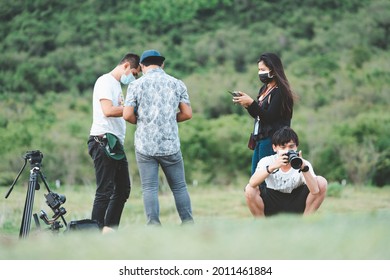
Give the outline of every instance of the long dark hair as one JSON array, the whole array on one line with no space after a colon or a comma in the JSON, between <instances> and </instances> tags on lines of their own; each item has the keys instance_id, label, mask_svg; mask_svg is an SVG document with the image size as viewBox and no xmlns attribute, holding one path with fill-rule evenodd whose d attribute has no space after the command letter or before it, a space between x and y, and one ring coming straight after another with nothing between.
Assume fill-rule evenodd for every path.
<instances>
[{"instance_id":1,"label":"long dark hair","mask_svg":"<svg viewBox=\"0 0 390 280\"><path fill-rule=\"evenodd\" d=\"M263 61L266 66L270 69L270 74L273 75L278 87L282 94L282 113L281 111L282 116L288 118L292 118L294 102L296 98L296 96L292 90L291 91L290 85L286 76L284 70L282 63L280 59L276 54L272 53L263 53L259 58L258 62Z\"/></svg>"}]
</instances>

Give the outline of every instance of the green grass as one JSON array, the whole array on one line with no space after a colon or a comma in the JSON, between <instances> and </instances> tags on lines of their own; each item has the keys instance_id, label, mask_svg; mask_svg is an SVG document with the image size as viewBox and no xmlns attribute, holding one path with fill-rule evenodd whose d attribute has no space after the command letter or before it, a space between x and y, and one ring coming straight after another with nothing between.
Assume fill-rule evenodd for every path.
<instances>
[{"instance_id":1,"label":"green grass","mask_svg":"<svg viewBox=\"0 0 390 280\"><path fill-rule=\"evenodd\" d=\"M0 259L26 260L69 259L137 259L141 260L156 259L200 259L269 259L276 260L293 259L304 260L308 259L319 260L328 259L337 260L360 259L367 260L390 259L390 188L356 187L346 186L337 196L327 197L318 212L311 216L281 215L264 219L253 219L245 205L242 186L230 187L210 187L206 188L190 187L190 191L196 224L181 226L176 212L171 194L168 190L160 195L161 219L163 227L146 227L141 195L138 187L134 187L130 198L124 210L120 230L106 236L95 232L75 232L55 234L46 230L38 231L33 224L28 238L21 240L18 236L24 203L26 188L17 185L8 199L0 198ZM67 221L88 218L93 199L94 187L65 187L54 191L67 195L67 202L63 205L68 211L66 217ZM51 211L45 203L42 189L35 192L34 213L43 208L50 216ZM5 194L7 189L2 187L0 190Z\"/></svg>"}]
</instances>

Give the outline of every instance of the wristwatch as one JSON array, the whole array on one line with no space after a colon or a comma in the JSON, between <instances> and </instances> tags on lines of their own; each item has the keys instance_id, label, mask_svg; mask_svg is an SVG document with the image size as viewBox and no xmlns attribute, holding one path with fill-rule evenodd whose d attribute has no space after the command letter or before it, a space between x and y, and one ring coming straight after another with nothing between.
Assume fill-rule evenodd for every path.
<instances>
[{"instance_id":1,"label":"wristwatch","mask_svg":"<svg viewBox=\"0 0 390 280\"><path fill-rule=\"evenodd\" d=\"M304 168L299 170L299 172L303 172L304 173L309 171L309 166L307 165L306 164Z\"/></svg>"}]
</instances>

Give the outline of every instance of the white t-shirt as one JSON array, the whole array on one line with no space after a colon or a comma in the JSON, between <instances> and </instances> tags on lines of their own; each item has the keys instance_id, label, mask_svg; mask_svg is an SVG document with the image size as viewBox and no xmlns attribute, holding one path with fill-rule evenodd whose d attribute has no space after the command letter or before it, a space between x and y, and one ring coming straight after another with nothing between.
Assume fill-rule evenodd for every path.
<instances>
[{"instance_id":1,"label":"white t-shirt","mask_svg":"<svg viewBox=\"0 0 390 280\"><path fill-rule=\"evenodd\" d=\"M303 174L297 169L293 169L292 167L286 172L284 172L280 169L276 172L268 176L265 180L268 188L272 189L277 190L284 193L290 193L296 188L306 183ZM265 170L267 165L271 165L276 159L278 155L271 155L261 159L258 164L256 170ZM315 176L316 176L310 162L305 160L305 164L309 167L309 172Z\"/></svg>"},{"instance_id":2,"label":"white t-shirt","mask_svg":"<svg viewBox=\"0 0 390 280\"><path fill-rule=\"evenodd\" d=\"M118 137L122 144L124 144L125 135L126 131L126 125L125 120L121 117L106 117L103 113L100 100L104 99L111 100L114 106L120 106L124 104L124 98L120 82L113 77L109 72L99 77L96 82L94 87L93 94L93 121L92 126L90 131L90 135L96 136L97 135L101 135L108 132L113 134Z\"/></svg>"}]
</instances>

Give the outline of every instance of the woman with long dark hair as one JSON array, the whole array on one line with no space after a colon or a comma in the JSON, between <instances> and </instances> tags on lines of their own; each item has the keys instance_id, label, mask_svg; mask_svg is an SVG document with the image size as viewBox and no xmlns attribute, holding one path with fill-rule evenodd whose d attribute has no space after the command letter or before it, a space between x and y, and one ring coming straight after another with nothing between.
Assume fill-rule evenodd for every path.
<instances>
[{"instance_id":1,"label":"woman with long dark hair","mask_svg":"<svg viewBox=\"0 0 390 280\"><path fill-rule=\"evenodd\" d=\"M291 89L280 58L275 53L263 53L257 61L259 79L263 84L260 89L256 101L246 93L239 91L240 96L233 97L233 102L242 106L247 109L248 113L254 118L254 128L249 141L248 146L253 150L251 174L255 172L258 163L261 158L274 154L271 142L271 138L276 131L282 127L286 126L290 127L293 111L295 96Z\"/></svg>"}]
</instances>

